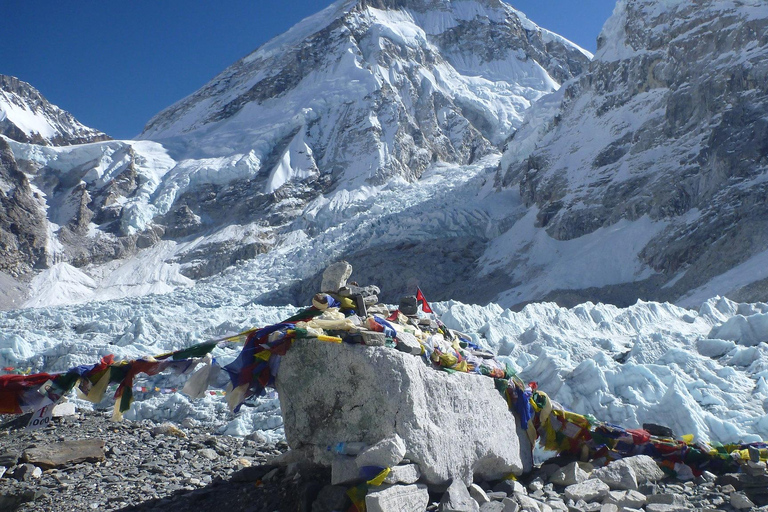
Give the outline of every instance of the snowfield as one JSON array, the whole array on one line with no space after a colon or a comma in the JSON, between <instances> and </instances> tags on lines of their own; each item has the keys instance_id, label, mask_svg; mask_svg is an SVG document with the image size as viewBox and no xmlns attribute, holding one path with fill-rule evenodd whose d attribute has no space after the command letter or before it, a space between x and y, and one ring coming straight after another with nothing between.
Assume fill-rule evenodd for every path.
<instances>
[{"instance_id":1,"label":"snowfield","mask_svg":"<svg viewBox=\"0 0 768 512\"><path fill-rule=\"evenodd\" d=\"M549 303L532 303L518 313L494 304L482 307L455 302L433 303L434 311L447 326L470 334L480 346L496 353L514 367L525 381L537 381L541 389L568 409L627 427L639 427L645 422L665 424L679 434L694 434L697 439L713 442L768 440L768 304L738 304L722 297L706 301L697 311L666 304L640 301L629 308L587 303L568 309ZM113 353L119 359L155 355L226 335L278 322L294 313L298 307L266 307L252 304L247 281L233 278L229 288L207 282L169 294L60 307L19 310L0 314L0 366L54 372L97 361L102 356ZM131 420L147 418L159 421L197 421L218 425L222 432L241 436L257 430L272 440L282 439L283 433L278 401L274 392L244 407L236 417L228 411L224 397L210 395L194 402L178 392L186 377L166 374L135 382L150 389L149 393L136 392L137 400L126 417ZM239 344L215 350L216 360L225 365L239 354ZM86 402L77 401L79 406L92 407ZM112 407L108 398L102 407Z\"/></svg>"}]
</instances>

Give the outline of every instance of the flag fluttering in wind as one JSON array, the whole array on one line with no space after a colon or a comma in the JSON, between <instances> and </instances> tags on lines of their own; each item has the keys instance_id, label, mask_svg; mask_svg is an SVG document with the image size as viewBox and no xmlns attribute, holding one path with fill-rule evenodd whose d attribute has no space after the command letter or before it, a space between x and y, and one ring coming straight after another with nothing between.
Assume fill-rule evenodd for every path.
<instances>
[{"instance_id":1,"label":"flag fluttering in wind","mask_svg":"<svg viewBox=\"0 0 768 512\"><path fill-rule=\"evenodd\" d=\"M421 290L417 286L417 294L416 296L418 304L419 302L422 306L422 311L425 313L433 313L433 311L429 305Z\"/></svg>"}]
</instances>

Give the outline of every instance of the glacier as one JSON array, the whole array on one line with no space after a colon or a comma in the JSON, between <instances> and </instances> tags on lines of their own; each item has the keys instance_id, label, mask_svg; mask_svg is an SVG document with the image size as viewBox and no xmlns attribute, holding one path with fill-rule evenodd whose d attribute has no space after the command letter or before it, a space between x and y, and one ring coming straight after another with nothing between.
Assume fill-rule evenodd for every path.
<instances>
[{"instance_id":1,"label":"glacier","mask_svg":"<svg viewBox=\"0 0 768 512\"><path fill-rule=\"evenodd\" d=\"M568 409L627 427L639 427L645 422L666 424L679 435L690 434L706 442L759 441L768 437L768 303L745 304L718 297L706 301L695 311L670 304L640 301L626 308L588 302L569 309L550 303L533 303L516 312L493 303L483 306L450 301L431 304L437 316L449 327L469 334L480 347L494 353L513 367L525 381L537 381L540 388ZM253 328L273 324L295 313L297 306L270 307L254 304L248 271L229 271L227 279L204 280L195 286L170 293L75 305L17 310L0 314L0 367L32 371L64 371L75 365L93 363L109 353L123 360L155 355ZM137 400L125 418L183 422L196 421L217 426L222 433L244 435L257 430L273 441L284 439L279 404L274 392L252 401L237 415L230 413L222 396L208 396L193 402L180 393L150 392L137 394ZM164 390L181 389L187 377L165 374L138 380L135 385ZM213 355L223 365L237 357L239 345L217 348ZM94 407L73 397L79 407ZM112 407L110 398L101 406Z\"/></svg>"}]
</instances>

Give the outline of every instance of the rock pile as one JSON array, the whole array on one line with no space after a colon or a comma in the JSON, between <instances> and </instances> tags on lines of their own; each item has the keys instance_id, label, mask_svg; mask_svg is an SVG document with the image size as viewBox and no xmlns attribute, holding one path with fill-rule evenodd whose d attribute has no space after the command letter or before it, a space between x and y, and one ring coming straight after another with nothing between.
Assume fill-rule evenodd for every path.
<instances>
[{"instance_id":1,"label":"rock pile","mask_svg":"<svg viewBox=\"0 0 768 512\"><path fill-rule=\"evenodd\" d=\"M470 485L474 479L493 480L529 471L532 465L530 442L492 379L478 373L444 372L431 367L435 359L416 357L424 352L423 345L445 343L450 331L418 315L419 298L405 296L396 312L378 305L376 286L361 287L347 282L352 272L351 264L339 261L324 272L320 293L312 301L316 308L331 311L330 304L338 305L339 311L296 326L345 339L345 344L319 343L314 340L297 340L282 359L276 381L288 443L294 450L294 457L332 468L335 483L359 483L369 480L368 467L373 474L389 469L389 482L404 486L370 498L377 502L385 502L398 493L417 501L426 496L427 491L411 485L417 480L425 484L446 487L454 480ZM342 447L352 443L370 447L355 458L332 449L340 443ZM459 349L460 357L472 358L471 351ZM373 310L383 316L368 316ZM449 355L447 348L439 354ZM363 344L353 343L358 337Z\"/></svg>"},{"instance_id":2,"label":"rock pile","mask_svg":"<svg viewBox=\"0 0 768 512\"><path fill-rule=\"evenodd\" d=\"M270 445L257 437L241 438L218 435L205 426L154 424L148 421L116 423L109 421L110 413L84 412L70 418L57 418L55 427L33 432L17 428L0 428L0 508L3 512L112 511L194 510L198 512L239 511L263 512L282 511L329 512L351 508L350 484L333 483L334 471L292 462L286 444ZM517 512L611 512L740 511L751 510L768 511L768 478L764 471L718 476L706 473L688 483L670 479L647 456L630 457L599 470L586 463L558 459L541 466L517 480L479 481L468 486L457 479L446 489L422 484L413 466L398 465L392 479L370 489L366 501L369 511L377 510ZM103 442L103 457L65 463L47 469L25 461L33 446L48 446L56 458L61 443L87 439L95 445ZM400 453L398 442L393 442L388 453ZM394 479L404 484L392 485Z\"/></svg>"}]
</instances>

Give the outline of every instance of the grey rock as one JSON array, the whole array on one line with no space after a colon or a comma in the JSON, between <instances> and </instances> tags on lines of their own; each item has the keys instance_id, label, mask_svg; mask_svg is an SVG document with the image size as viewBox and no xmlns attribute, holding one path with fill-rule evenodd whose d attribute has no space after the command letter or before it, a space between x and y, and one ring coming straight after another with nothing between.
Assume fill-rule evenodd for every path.
<instances>
[{"instance_id":1,"label":"grey rock","mask_svg":"<svg viewBox=\"0 0 768 512\"><path fill-rule=\"evenodd\" d=\"M735 492L730 495L730 502L731 506L739 510L746 509L752 509L756 505L748 498L744 492Z\"/></svg>"},{"instance_id":2,"label":"grey rock","mask_svg":"<svg viewBox=\"0 0 768 512\"><path fill-rule=\"evenodd\" d=\"M645 508L646 512L685 512L691 510L689 507L680 505L660 504L648 504Z\"/></svg>"},{"instance_id":3,"label":"grey rock","mask_svg":"<svg viewBox=\"0 0 768 512\"><path fill-rule=\"evenodd\" d=\"M490 498L482 488L478 485L473 483L468 488L470 494L475 501L481 506L486 503L490 502Z\"/></svg>"},{"instance_id":4,"label":"grey rock","mask_svg":"<svg viewBox=\"0 0 768 512\"><path fill-rule=\"evenodd\" d=\"M386 343L386 335L383 333L372 331L365 330L360 332L364 344L368 346L384 346Z\"/></svg>"},{"instance_id":5,"label":"grey rock","mask_svg":"<svg viewBox=\"0 0 768 512\"><path fill-rule=\"evenodd\" d=\"M423 512L426 508L429 501L429 494L426 486L421 484L403 486L399 485L388 487L383 487L379 490L370 490L365 499L367 512L387 512L395 510L406 512Z\"/></svg>"},{"instance_id":6,"label":"grey rock","mask_svg":"<svg viewBox=\"0 0 768 512\"><path fill-rule=\"evenodd\" d=\"M617 505L613 504L602 504L601 509L600 507L600 512L619 512L619 508Z\"/></svg>"},{"instance_id":7,"label":"grey rock","mask_svg":"<svg viewBox=\"0 0 768 512\"><path fill-rule=\"evenodd\" d=\"M612 462L603 468L598 468L591 473L590 478L596 478L607 484L613 490L621 490L638 489L638 484L636 474L631 464L628 463L623 459Z\"/></svg>"},{"instance_id":8,"label":"grey rock","mask_svg":"<svg viewBox=\"0 0 768 512\"><path fill-rule=\"evenodd\" d=\"M520 505L518 501L514 498L508 498L503 498L502 503L504 506L503 512L516 512L520 511Z\"/></svg>"},{"instance_id":9,"label":"grey rock","mask_svg":"<svg viewBox=\"0 0 768 512\"><path fill-rule=\"evenodd\" d=\"M503 512L505 509L505 505L500 501L491 501L480 506L480 512Z\"/></svg>"},{"instance_id":10,"label":"grey rock","mask_svg":"<svg viewBox=\"0 0 768 512\"><path fill-rule=\"evenodd\" d=\"M214 450L210 448L206 448L202 449L198 452L200 456L204 457L204 458L212 461L218 459L219 457L218 453Z\"/></svg>"},{"instance_id":11,"label":"grey rock","mask_svg":"<svg viewBox=\"0 0 768 512\"><path fill-rule=\"evenodd\" d=\"M396 433L405 442L408 459L419 464L424 482L443 485L456 478L471 484L474 476L487 480L499 479L511 473L519 473L531 467L531 450L528 440L518 427L504 400L494 387L493 380L480 376L439 372L425 365L421 358L384 348L309 342L298 340L283 358L277 382L287 441L293 448L314 447L312 456L317 463L331 465L327 448L342 439L361 441L371 446ZM325 361L321 368L316 361ZM467 442L456 443L459 438Z\"/></svg>"},{"instance_id":12,"label":"grey rock","mask_svg":"<svg viewBox=\"0 0 768 512\"><path fill-rule=\"evenodd\" d=\"M397 334L396 345L397 349L403 352L415 355L418 355L422 353L422 346L418 340L415 336L409 333L405 332L401 332Z\"/></svg>"},{"instance_id":13,"label":"grey rock","mask_svg":"<svg viewBox=\"0 0 768 512\"><path fill-rule=\"evenodd\" d=\"M680 494L655 494L646 496L646 505L658 504L669 505L681 506L685 506L688 504L688 500Z\"/></svg>"},{"instance_id":14,"label":"grey rock","mask_svg":"<svg viewBox=\"0 0 768 512\"><path fill-rule=\"evenodd\" d=\"M650 482L654 482L662 480L666 477L665 473L661 470L656 462L651 457L644 455L639 455L637 456L627 457L615 462L620 462L632 468L636 478L637 484L640 485Z\"/></svg>"},{"instance_id":15,"label":"grey rock","mask_svg":"<svg viewBox=\"0 0 768 512\"><path fill-rule=\"evenodd\" d=\"M405 458L406 450L406 445L402 438L396 434L392 434L367 448L357 455L355 462L359 468L370 466L385 468L390 468L399 464Z\"/></svg>"},{"instance_id":16,"label":"grey rock","mask_svg":"<svg viewBox=\"0 0 768 512\"><path fill-rule=\"evenodd\" d=\"M406 464L402 465L399 465L392 468L390 474L385 479L383 483L386 484L412 484L417 482L421 476L421 472L417 464Z\"/></svg>"},{"instance_id":17,"label":"grey rock","mask_svg":"<svg viewBox=\"0 0 768 512\"><path fill-rule=\"evenodd\" d=\"M520 512L540 512L542 503L539 501L528 496L519 494L515 495L514 499L517 500L520 505Z\"/></svg>"},{"instance_id":18,"label":"grey rock","mask_svg":"<svg viewBox=\"0 0 768 512\"><path fill-rule=\"evenodd\" d=\"M480 506L476 500L472 497L468 489L461 480L454 480L443 495L438 510L442 512L464 512L479 511Z\"/></svg>"},{"instance_id":19,"label":"grey rock","mask_svg":"<svg viewBox=\"0 0 768 512\"><path fill-rule=\"evenodd\" d=\"M487 491L487 495L491 500L500 501L501 501L509 495L505 492L501 491Z\"/></svg>"},{"instance_id":20,"label":"grey rock","mask_svg":"<svg viewBox=\"0 0 768 512\"><path fill-rule=\"evenodd\" d=\"M56 418L67 417L71 417L77 415L75 404L71 402L63 402L65 403L60 403L55 406L52 412L52 416Z\"/></svg>"},{"instance_id":21,"label":"grey rock","mask_svg":"<svg viewBox=\"0 0 768 512\"><path fill-rule=\"evenodd\" d=\"M540 478L536 478L530 482L528 486L528 490L532 492L541 491L542 491L544 487L544 483L542 479Z\"/></svg>"},{"instance_id":22,"label":"grey rock","mask_svg":"<svg viewBox=\"0 0 768 512\"><path fill-rule=\"evenodd\" d=\"M609 486L601 481L596 479L589 479L584 482L566 487L564 492L567 498L576 501L582 500L588 502L604 498L610 491Z\"/></svg>"},{"instance_id":23,"label":"grey rock","mask_svg":"<svg viewBox=\"0 0 768 512\"><path fill-rule=\"evenodd\" d=\"M0 452L0 465L7 467L11 467L16 465L18 463L21 456L21 453L17 451L6 451L4 452Z\"/></svg>"},{"instance_id":24,"label":"grey rock","mask_svg":"<svg viewBox=\"0 0 768 512\"><path fill-rule=\"evenodd\" d=\"M573 462L560 469L551 476L550 482L559 485L567 486L583 482L588 479L589 474L580 467L578 462Z\"/></svg>"},{"instance_id":25,"label":"grey rock","mask_svg":"<svg viewBox=\"0 0 768 512\"><path fill-rule=\"evenodd\" d=\"M352 267L347 261L340 261L329 266L323 273L320 292L325 292L336 293L340 289L346 285L348 279L352 273Z\"/></svg>"},{"instance_id":26,"label":"grey rock","mask_svg":"<svg viewBox=\"0 0 768 512\"><path fill-rule=\"evenodd\" d=\"M499 482L493 487L493 491L498 492L503 492L507 494L507 496L512 496L516 494L527 494L527 490L525 488L520 482L516 480L507 479Z\"/></svg>"},{"instance_id":27,"label":"grey rock","mask_svg":"<svg viewBox=\"0 0 768 512\"><path fill-rule=\"evenodd\" d=\"M22 459L44 469L60 467L65 465L83 462L96 462L105 460L104 441L100 439L85 439L77 441L67 441L56 443L44 444L25 450Z\"/></svg>"}]
</instances>

